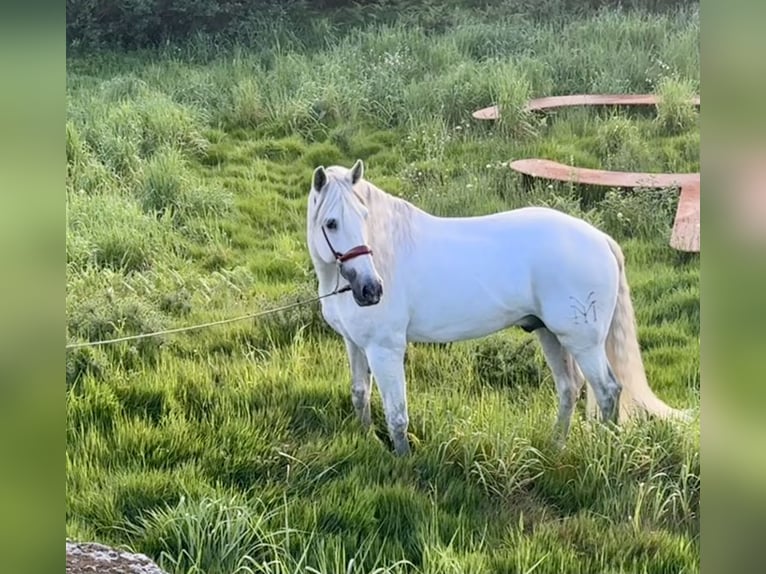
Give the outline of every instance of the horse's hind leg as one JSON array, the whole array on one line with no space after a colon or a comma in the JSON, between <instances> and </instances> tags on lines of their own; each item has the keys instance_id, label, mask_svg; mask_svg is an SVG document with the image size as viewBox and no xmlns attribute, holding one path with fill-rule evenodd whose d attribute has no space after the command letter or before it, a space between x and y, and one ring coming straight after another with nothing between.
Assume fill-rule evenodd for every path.
<instances>
[{"instance_id":1,"label":"horse's hind leg","mask_svg":"<svg viewBox=\"0 0 766 574\"><path fill-rule=\"evenodd\" d=\"M547 363L552 373L558 396L558 413L556 423L554 427L554 439L559 446L563 446L568 435L572 417L582 381L578 379L576 369L572 355L563 347L556 336L546 328L541 328L536 331Z\"/></svg>"},{"instance_id":2,"label":"horse's hind leg","mask_svg":"<svg viewBox=\"0 0 766 574\"><path fill-rule=\"evenodd\" d=\"M371 414L370 407L371 389L370 372L367 359L363 350L354 343L348 339L344 339L349 359L351 374L351 395L352 401L356 414L365 430L369 428L371 424Z\"/></svg>"},{"instance_id":3,"label":"horse's hind leg","mask_svg":"<svg viewBox=\"0 0 766 574\"><path fill-rule=\"evenodd\" d=\"M581 350L573 353L575 359L585 377L590 384L602 415L602 419L607 422L617 423L619 412L620 395L622 389L621 385L617 380L609 363L603 343L585 350Z\"/></svg>"}]
</instances>

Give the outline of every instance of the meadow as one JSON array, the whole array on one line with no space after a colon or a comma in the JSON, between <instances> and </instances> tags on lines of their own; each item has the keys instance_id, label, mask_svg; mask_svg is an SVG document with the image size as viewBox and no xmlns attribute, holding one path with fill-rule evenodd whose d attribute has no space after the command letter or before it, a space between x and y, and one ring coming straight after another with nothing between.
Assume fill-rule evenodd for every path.
<instances>
[{"instance_id":1,"label":"meadow","mask_svg":"<svg viewBox=\"0 0 766 574\"><path fill-rule=\"evenodd\" d=\"M612 8L548 20L505 7L472 10L428 4L382 21L371 7L297 21L276 16L256 22L250 41L223 45L202 37L153 49L80 53L67 57L66 189L67 341L74 343L173 328L252 313L315 296L316 284L305 244L305 205L314 166L366 161L365 177L380 187L439 215L469 215L543 204L583 217L613 235L625 251L647 375L656 394L674 407L699 407L699 256L675 251L667 245L678 195L674 190L606 191L540 181L528 190L503 162L524 157L545 157L579 166L652 171L699 171L699 114L683 100L699 91L699 10L693 3L663 13ZM413 454L403 459L392 455L378 395L373 393L373 428L365 434L354 417L343 341L326 326L315 303L266 317L188 333L66 351L66 537L120 545L146 553L172 574L456 572L487 573L687 573L699 571L700 458L699 425L645 421L614 431L586 419L579 404L566 450L558 451L549 440L556 409L554 385L534 336L515 330L451 345L410 345L406 364ZM550 115L529 115L522 106L530 97L585 92L658 92L665 103L649 113L573 109ZM505 112L498 123L476 122L470 112L497 102Z\"/></svg>"}]
</instances>

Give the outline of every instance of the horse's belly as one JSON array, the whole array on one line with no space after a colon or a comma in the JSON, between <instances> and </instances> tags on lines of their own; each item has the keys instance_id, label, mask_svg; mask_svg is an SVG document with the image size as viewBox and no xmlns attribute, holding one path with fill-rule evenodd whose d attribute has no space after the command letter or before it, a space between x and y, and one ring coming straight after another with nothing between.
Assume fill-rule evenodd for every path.
<instances>
[{"instance_id":1,"label":"horse's belly","mask_svg":"<svg viewBox=\"0 0 766 574\"><path fill-rule=\"evenodd\" d=\"M441 328L420 330L416 327L409 329L407 335L407 340L411 342L432 343L444 343L479 338L483 337L506 328L508 325L504 323L500 323L495 321L482 324L475 324L467 326L446 325Z\"/></svg>"},{"instance_id":2,"label":"horse's belly","mask_svg":"<svg viewBox=\"0 0 766 574\"><path fill-rule=\"evenodd\" d=\"M468 305L464 303L460 306L445 306L440 308L422 309L412 315L407 334L408 340L413 342L440 343L464 340L483 337L513 325L528 313L517 311L509 311L500 307L479 305Z\"/></svg>"}]
</instances>

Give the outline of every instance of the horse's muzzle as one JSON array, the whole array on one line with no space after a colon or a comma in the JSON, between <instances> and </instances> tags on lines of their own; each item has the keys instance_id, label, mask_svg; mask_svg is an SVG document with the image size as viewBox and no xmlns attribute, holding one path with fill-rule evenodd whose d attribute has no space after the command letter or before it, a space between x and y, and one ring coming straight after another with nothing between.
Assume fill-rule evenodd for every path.
<instances>
[{"instance_id":1,"label":"horse's muzzle","mask_svg":"<svg viewBox=\"0 0 766 574\"><path fill-rule=\"evenodd\" d=\"M378 278L373 276L362 277L353 269L342 266L340 270L341 275L349 282L355 302L360 306L369 306L377 304L381 299L383 291L382 281Z\"/></svg>"},{"instance_id":2,"label":"horse's muzzle","mask_svg":"<svg viewBox=\"0 0 766 574\"><path fill-rule=\"evenodd\" d=\"M361 285L361 287L352 285L352 291L355 302L360 306L370 306L379 303L382 296L383 290L382 283L377 280L370 280Z\"/></svg>"}]
</instances>

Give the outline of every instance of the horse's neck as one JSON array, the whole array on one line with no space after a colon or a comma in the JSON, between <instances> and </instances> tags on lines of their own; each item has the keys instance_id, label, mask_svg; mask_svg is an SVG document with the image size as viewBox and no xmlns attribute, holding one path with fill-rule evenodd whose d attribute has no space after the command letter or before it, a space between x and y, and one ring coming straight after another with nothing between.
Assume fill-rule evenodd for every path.
<instances>
[{"instance_id":1,"label":"horse's neck","mask_svg":"<svg viewBox=\"0 0 766 574\"><path fill-rule=\"evenodd\" d=\"M370 245L373 250L377 269L384 279L390 279L390 274L394 272L397 261L397 256L410 246L410 232L412 219L415 214L416 208L405 201L390 195L367 181L366 197L367 205L370 213L368 221L368 232Z\"/></svg>"}]
</instances>

